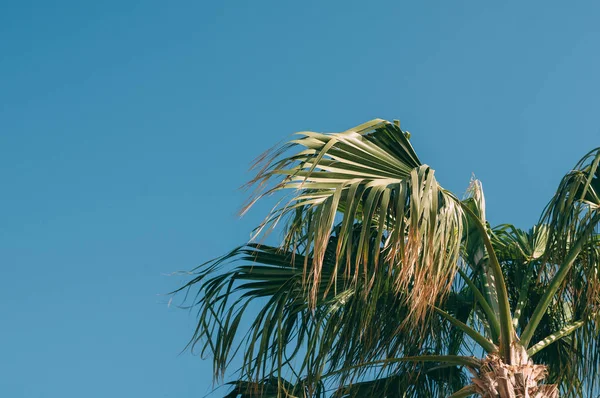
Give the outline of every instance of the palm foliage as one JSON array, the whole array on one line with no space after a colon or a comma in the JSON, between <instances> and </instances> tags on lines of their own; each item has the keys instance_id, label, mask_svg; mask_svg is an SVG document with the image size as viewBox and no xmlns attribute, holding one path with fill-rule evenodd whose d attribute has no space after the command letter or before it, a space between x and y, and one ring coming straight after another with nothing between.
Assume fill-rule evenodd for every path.
<instances>
[{"instance_id":1,"label":"palm foliage","mask_svg":"<svg viewBox=\"0 0 600 398\"><path fill-rule=\"evenodd\" d=\"M280 225L284 235L276 246L251 242L197 268L192 279L177 291L197 313L198 324L190 345L213 360L216 380L221 380L235 356L242 360L228 396L445 397L469 396L482 391L470 383L483 375L490 364L482 359L496 357L508 365L518 362L515 347L523 347L536 363L547 366L548 381L559 385L562 396L585 397L596 391L600 355L597 323L600 299L599 258L600 148L589 153L564 177L537 224L527 231L506 224L491 228L485 219L485 201L480 181L472 181L466 197L461 199L438 185L433 169L420 161L399 124L377 119L339 134L304 132L287 144L267 152L257 160L257 176L248 184L256 190L244 211L264 196L287 192L255 231L255 237L265 236Z\"/></svg>"}]
</instances>

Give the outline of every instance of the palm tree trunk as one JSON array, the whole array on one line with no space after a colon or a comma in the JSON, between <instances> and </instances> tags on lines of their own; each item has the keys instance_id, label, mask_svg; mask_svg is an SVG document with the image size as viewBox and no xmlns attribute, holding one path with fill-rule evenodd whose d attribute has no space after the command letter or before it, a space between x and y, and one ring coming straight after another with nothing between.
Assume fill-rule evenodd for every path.
<instances>
[{"instance_id":1,"label":"palm tree trunk","mask_svg":"<svg viewBox=\"0 0 600 398\"><path fill-rule=\"evenodd\" d=\"M540 384L547 375L546 365L536 365L529 357L524 347L520 345L518 341L514 341L511 345L511 354L512 360L510 364L504 362L500 356L494 353L490 354L484 359L482 367L472 380L482 398L559 398L559 393L557 385L546 385Z\"/></svg>"}]
</instances>

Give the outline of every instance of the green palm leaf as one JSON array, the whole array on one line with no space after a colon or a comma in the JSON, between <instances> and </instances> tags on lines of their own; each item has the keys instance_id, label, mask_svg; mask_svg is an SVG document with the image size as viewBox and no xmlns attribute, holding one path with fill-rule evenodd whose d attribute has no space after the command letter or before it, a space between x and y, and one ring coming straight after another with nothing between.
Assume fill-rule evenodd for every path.
<instances>
[{"instance_id":1,"label":"green palm leaf","mask_svg":"<svg viewBox=\"0 0 600 398\"><path fill-rule=\"evenodd\" d=\"M430 305L450 289L455 272L462 232L462 211L454 198L439 186L430 167L421 164L404 133L396 125L377 119L339 134L300 133L302 138L291 141L286 150L298 148L296 153L284 157L284 151L276 151L270 156L262 157L262 168L252 182L260 188L250 205L263 196L285 189L292 189L292 196L286 203L275 209L258 229L259 233L285 220L288 232L284 240L288 249L303 246L313 251L313 263L303 262L306 278L312 280L312 286L318 286L322 277L323 258L331 232L337 217L341 218L335 265L330 285L342 273L355 285L359 279L366 281L365 295L376 286L382 269L394 280L396 291L407 291L406 300L415 319L423 319ZM313 287L311 302L315 304L317 292ZM359 232L354 229L356 221L363 225ZM354 233L359 235L358 244L352 243ZM371 239L371 230L376 230L378 234L375 239Z\"/></svg>"}]
</instances>

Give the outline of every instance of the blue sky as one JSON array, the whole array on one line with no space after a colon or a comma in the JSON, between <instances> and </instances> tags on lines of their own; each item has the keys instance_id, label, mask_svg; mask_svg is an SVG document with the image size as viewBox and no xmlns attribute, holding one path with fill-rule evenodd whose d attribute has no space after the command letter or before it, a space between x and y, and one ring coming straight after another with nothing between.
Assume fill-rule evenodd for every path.
<instances>
[{"instance_id":1,"label":"blue sky","mask_svg":"<svg viewBox=\"0 0 600 398\"><path fill-rule=\"evenodd\" d=\"M0 315L0 397L201 397L211 389L210 362L181 351L191 334L195 319L185 311L167 307L165 294L184 280L164 275L192 267L245 241L266 208L260 206L241 221L235 216L246 195L237 188L252 176L246 171L253 157L297 130L340 131L376 117L401 120L422 160L436 169L441 184L460 194L466 189L472 172L483 181L491 223L511 222L526 228L535 222L562 175L586 152L600 144L600 5L596 2L484 2L472 1L392 2L168 1L0 1Z\"/></svg>"}]
</instances>

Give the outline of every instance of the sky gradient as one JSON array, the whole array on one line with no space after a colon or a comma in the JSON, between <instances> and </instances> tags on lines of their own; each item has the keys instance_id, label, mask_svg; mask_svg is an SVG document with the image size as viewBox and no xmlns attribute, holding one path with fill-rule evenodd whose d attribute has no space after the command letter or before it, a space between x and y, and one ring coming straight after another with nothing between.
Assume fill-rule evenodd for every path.
<instances>
[{"instance_id":1,"label":"sky gradient","mask_svg":"<svg viewBox=\"0 0 600 398\"><path fill-rule=\"evenodd\" d=\"M588 151L600 145L600 4L596 2L485 2L318 1L178 1L0 1L0 315L0 397L60 397L201 397L211 390L211 363L185 352L179 356L194 328L194 318L188 312L168 307L166 294L185 279L166 275L191 268L246 241L268 207L260 205L240 221L236 215L247 194L237 188L252 177L246 170L254 157L297 130L340 131L374 118L400 119L421 159L435 169L441 185L462 195L473 173L483 182L491 224L509 222L525 228L535 223L562 176Z\"/></svg>"}]
</instances>

